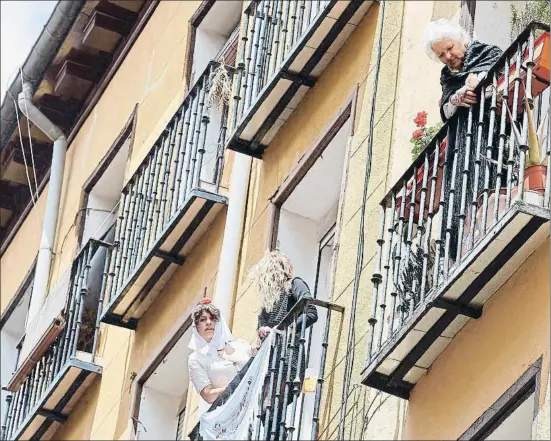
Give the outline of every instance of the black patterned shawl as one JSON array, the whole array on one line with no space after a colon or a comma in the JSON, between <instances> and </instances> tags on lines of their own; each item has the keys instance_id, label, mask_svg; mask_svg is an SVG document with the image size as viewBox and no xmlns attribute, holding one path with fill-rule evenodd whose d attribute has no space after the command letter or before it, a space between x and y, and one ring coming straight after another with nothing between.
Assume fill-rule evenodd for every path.
<instances>
[{"instance_id":1,"label":"black patterned shawl","mask_svg":"<svg viewBox=\"0 0 551 441\"><path fill-rule=\"evenodd\" d=\"M441 71L440 83L442 88L442 94L440 111L442 120L447 121L443 111L443 106L457 90L463 87L467 78L470 73L476 74L488 71L504 52L499 47L482 43L475 40L469 44L466 50L461 69L457 72L452 72L447 65Z\"/></svg>"}]
</instances>

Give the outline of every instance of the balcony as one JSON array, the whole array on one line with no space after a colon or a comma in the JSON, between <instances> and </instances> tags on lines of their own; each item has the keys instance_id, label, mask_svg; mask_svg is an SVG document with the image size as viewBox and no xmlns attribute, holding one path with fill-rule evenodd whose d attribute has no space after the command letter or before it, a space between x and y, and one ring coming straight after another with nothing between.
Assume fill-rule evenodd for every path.
<instances>
[{"instance_id":1,"label":"balcony","mask_svg":"<svg viewBox=\"0 0 551 441\"><path fill-rule=\"evenodd\" d=\"M470 110L462 115L456 115L440 131L383 200L373 284L367 364L362 374L363 384L406 399L417 382L467 322L482 318L484 304L549 235L551 177L549 164L550 148L549 138L541 144L539 152L543 165L535 165L528 144L529 116L524 103L530 103L536 126L544 124L549 104L549 25L534 23L526 29L493 67L484 81L476 90L486 110L482 112ZM520 139L514 136L511 120L518 124Z\"/></svg>"},{"instance_id":2,"label":"balcony","mask_svg":"<svg viewBox=\"0 0 551 441\"><path fill-rule=\"evenodd\" d=\"M161 290L174 271L183 264L186 256L227 201L220 186L222 172L228 108L227 102L219 92L219 77L231 82L233 69L212 61L195 84L146 157L123 189L118 211L114 240L115 244L106 293L106 308L102 316L103 322L134 330L138 320Z\"/></svg>"},{"instance_id":3,"label":"balcony","mask_svg":"<svg viewBox=\"0 0 551 441\"><path fill-rule=\"evenodd\" d=\"M2 428L2 439L16 440L35 439L49 439L67 419L80 397L95 378L102 373L102 368L96 362L95 357L98 341L99 319L98 312L101 308L108 272L108 264L111 254L111 244L91 239L79 253L66 277L48 296L36 319L27 326L27 332L20 357L23 361L18 365L12 378L5 388L13 393L7 397L8 407Z\"/></svg>"},{"instance_id":4,"label":"balcony","mask_svg":"<svg viewBox=\"0 0 551 441\"><path fill-rule=\"evenodd\" d=\"M374 2L359 0L346 1L326 0L311 1L253 0L245 12L242 42L238 57L233 110L231 122L232 132L227 141L227 148L261 159L264 150L310 88L314 87L316 80L356 27Z\"/></svg>"},{"instance_id":5,"label":"balcony","mask_svg":"<svg viewBox=\"0 0 551 441\"><path fill-rule=\"evenodd\" d=\"M342 306L309 297L298 301L277 327L282 333L277 334L270 353L263 391L255 410L256 420L250 430L252 440L288 439L306 440L327 439L332 435L326 432L320 425L321 410L326 376L331 374L334 368L331 364L335 357L337 337L330 334L332 320L342 321L344 310ZM209 412L225 404L241 380L247 369L243 368L242 375L237 375L226 389L213 403ZM314 307L317 311L317 322L308 328L297 325L306 321L306 316ZM190 433L191 439L197 439L199 424ZM299 366L304 366L302 375Z\"/></svg>"}]
</instances>

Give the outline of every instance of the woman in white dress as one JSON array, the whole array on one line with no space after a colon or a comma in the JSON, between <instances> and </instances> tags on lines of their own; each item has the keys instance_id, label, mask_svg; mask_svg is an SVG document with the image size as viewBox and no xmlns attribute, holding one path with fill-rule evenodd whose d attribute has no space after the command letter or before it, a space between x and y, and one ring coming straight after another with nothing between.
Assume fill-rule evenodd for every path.
<instances>
[{"instance_id":1,"label":"woman in white dress","mask_svg":"<svg viewBox=\"0 0 551 441\"><path fill-rule=\"evenodd\" d=\"M198 415L202 415L225 389L250 358L251 354L250 346L243 340L232 341L232 335L218 308L214 305L210 299L204 298L195 308L192 314L193 333L188 347L193 351L188 360L189 378L200 396Z\"/></svg>"}]
</instances>

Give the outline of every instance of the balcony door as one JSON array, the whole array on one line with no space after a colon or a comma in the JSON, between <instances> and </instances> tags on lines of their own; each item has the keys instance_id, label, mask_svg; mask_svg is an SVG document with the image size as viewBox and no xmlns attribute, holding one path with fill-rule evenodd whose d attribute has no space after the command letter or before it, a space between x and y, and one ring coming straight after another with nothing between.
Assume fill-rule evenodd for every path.
<instances>
[{"instance_id":1,"label":"balcony door","mask_svg":"<svg viewBox=\"0 0 551 441\"><path fill-rule=\"evenodd\" d=\"M334 245L339 204L348 137L351 129L351 118L347 118L341 125L315 160L307 161L313 163L278 209L277 224L277 238L274 242L275 247L289 256L293 264L295 276L300 277L307 283L313 296L320 300L330 301L331 270L334 257ZM302 391L299 397L297 414L298 420L298 439L310 439L311 435L315 395L315 386L320 370L322 346L326 315L323 310L318 310L319 320L308 330L307 341L307 358L308 362ZM292 412L289 405L287 413ZM292 420L289 415L285 421Z\"/></svg>"}]
</instances>

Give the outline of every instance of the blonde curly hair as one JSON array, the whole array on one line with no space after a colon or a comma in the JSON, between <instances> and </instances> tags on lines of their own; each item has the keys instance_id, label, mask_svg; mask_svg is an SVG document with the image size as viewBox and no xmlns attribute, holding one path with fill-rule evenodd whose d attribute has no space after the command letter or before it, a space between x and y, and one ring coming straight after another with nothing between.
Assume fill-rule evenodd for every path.
<instances>
[{"instance_id":1,"label":"blonde curly hair","mask_svg":"<svg viewBox=\"0 0 551 441\"><path fill-rule=\"evenodd\" d=\"M289 258L286 254L276 250L276 251L267 252L261 260L249 270L249 277L259 294L262 308L267 312L271 312L282 293L290 290L294 274L293 267Z\"/></svg>"}]
</instances>

